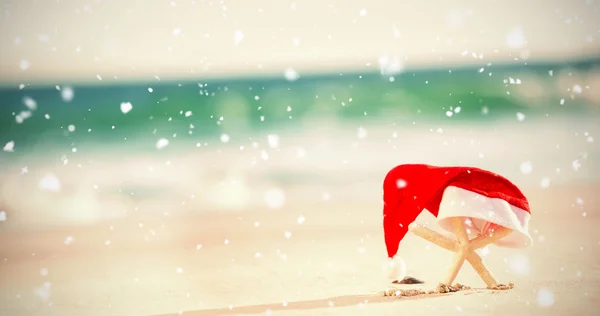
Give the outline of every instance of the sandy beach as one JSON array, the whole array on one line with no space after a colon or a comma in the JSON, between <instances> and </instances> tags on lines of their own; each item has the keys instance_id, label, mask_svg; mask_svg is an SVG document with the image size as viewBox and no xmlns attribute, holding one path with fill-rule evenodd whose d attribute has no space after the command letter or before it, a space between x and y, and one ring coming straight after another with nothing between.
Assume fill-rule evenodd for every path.
<instances>
[{"instance_id":1,"label":"sandy beach","mask_svg":"<svg viewBox=\"0 0 600 316\"><path fill-rule=\"evenodd\" d=\"M402 130L400 138L393 143L375 140L391 131L369 128L369 141L356 141L353 128L347 137L318 130L294 137L282 133L279 149L269 149L270 160L260 159L262 150L233 154L237 144L188 154L152 155L129 153L125 162L116 159L121 153L71 156L68 164L25 158L6 170L1 183L5 220L0 223L0 315L284 315L432 315L438 313L476 315L563 315L569 313L592 316L599 305L600 283L600 205L595 143L581 137L598 135L593 120L563 120L560 128L552 129L557 122L487 126L447 127L443 133ZM381 224L381 182L390 165L413 160L431 163L474 164L502 173L520 185L530 200L533 215L530 230L535 245L518 251L491 246L483 259L501 282L515 282L515 289L501 292L488 291L470 266L466 265L456 280L475 289L446 295L405 298L384 298L375 293L391 286L385 270L386 257ZM399 247L409 275L426 280L424 285L397 286L403 288L435 289L453 255L409 234ZM40 189L39 182L51 171L62 182L59 192ZM425 212L417 220L435 226L434 218ZM533 172L522 164L531 160ZM513 139L511 147L504 147L508 139Z\"/></svg>"},{"instance_id":2,"label":"sandy beach","mask_svg":"<svg viewBox=\"0 0 600 316\"><path fill-rule=\"evenodd\" d=\"M366 315L560 316L599 315L600 305L600 36L599 1L314 1L176 1L0 1L0 312L0 316L75 316ZM534 245L525 249L485 248L479 253L499 282L516 286L508 291L489 290L471 266L466 263L455 281L472 289L450 293L389 298L377 293L391 288L433 290L444 277L454 255L410 233L401 242L398 254L406 264L406 274L426 282L418 285L392 285L383 233L383 179L389 170L404 163L478 167L503 175L525 192L531 207L530 233ZM442 232L432 215L424 211L416 221Z\"/></svg>"},{"instance_id":3,"label":"sandy beach","mask_svg":"<svg viewBox=\"0 0 600 316\"><path fill-rule=\"evenodd\" d=\"M532 222L532 233L536 241L534 247L517 251L492 247L484 259L500 280L517 284L515 289L498 293L481 289L484 285L469 266L465 266L457 281L472 286L475 290L436 297L384 298L374 293L388 287L384 267L385 252L378 212L372 205L329 203L308 208L288 208L276 211L258 211L241 214L227 214L130 217L82 227L57 227L40 231L3 232L0 299L4 315L176 315L181 311L185 315L235 315L272 313L277 315L393 315L408 311L414 315L448 314L489 315L536 315L593 314L598 305L600 274L600 233L595 229L600 223L597 185L527 191L538 215ZM425 279L425 285L403 287L433 289L450 261L451 254L410 235L400 248L410 274ZM574 198L579 197L585 201L586 217ZM418 220L432 223L432 216L423 216ZM71 244L65 245L68 236L74 236Z\"/></svg>"}]
</instances>

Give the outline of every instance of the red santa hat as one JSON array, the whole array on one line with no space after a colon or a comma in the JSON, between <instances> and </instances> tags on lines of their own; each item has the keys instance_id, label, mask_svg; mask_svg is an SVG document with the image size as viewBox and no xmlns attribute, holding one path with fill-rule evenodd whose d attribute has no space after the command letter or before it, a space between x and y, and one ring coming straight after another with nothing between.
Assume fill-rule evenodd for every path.
<instances>
[{"instance_id":1,"label":"red santa hat","mask_svg":"<svg viewBox=\"0 0 600 316\"><path fill-rule=\"evenodd\" d=\"M393 168L386 176L383 184L384 216L384 233L388 257L393 258L397 253L400 242L406 234L409 226L425 208L436 217L441 227L450 230L451 226L447 221L450 217L463 216L482 223L491 223L512 229L513 233L497 242L498 246L518 248L530 246L532 240L528 232L528 224L530 217L530 210L528 201L518 187L504 177L489 171L471 167L439 167L421 164L405 164Z\"/></svg>"}]
</instances>

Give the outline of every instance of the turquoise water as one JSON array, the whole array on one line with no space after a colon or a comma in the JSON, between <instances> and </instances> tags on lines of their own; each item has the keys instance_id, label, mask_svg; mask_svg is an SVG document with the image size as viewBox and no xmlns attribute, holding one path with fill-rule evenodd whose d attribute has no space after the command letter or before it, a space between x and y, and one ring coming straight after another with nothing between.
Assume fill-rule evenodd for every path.
<instances>
[{"instance_id":1,"label":"turquoise water","mask_svg":"<svg viewBox=\"0 0 600 316\"><path fill-rule=\"evenodd\" d=\"M347 205L365 203L380 213L381 181L390 168L401 163L427 163L437 165L470 165L498 172L525 188L579 185L598 182L600 149L597 144L600 133L600 108L588 90L596 86L598 61L569 64L496 66L481 68L435 69L403 72L392 79L377 73L350 73L303 77L293 83L281 78L244 78L203 81L154 81L130 83L105 78L97 86L88 83L56 86L26 86L0 89L0 147L14 141L13 152L0 151L0 208L8 213L11 222L36 223L90 222L128 215L138 211L149 213L233 211L268 208L265 201L273 188L285 192L285 203L291 207L313 205L320 207L329 200ZM156 144L162 138L170 140L168 146L158 151ZM122 102L131 102L131 110L125 114L121 109ZM268 134L276 134L280 144L271 145ZM73 92L72 99L63 96L70 88ZM229 135L229 142L223 142L223 134Z\"/></svg>"},{"instance_id":2,"label":"turquoise water","mask_svg":"<svg viewBox=\"0 0 600 316\"><path fill-rule=\"evenodd\" d=\"M26 153L28 149L40 146L57 146L67 148L73 144L88 142L119 145L126 141L129 146L135 146L136 139L176 136L181 139L204 140L218 138L221 133L258 133L291 128L309 128L323 120L378 124L408 125L416 121L445 121L449 124L465 122L486 124L497 120L514 119L518 111L529 117L552 114L577 116L596 115L599 110L581 98L569 98L571 92L560 86L562 78L570 76L584 76L600 64L595 60L567 64L509 65L471 68L408 70L392 78L376 73L350 73L302 77L293 83L281 78L238 78L204 81L164 81L156 80L134 83L105 79L97 85L89 84L62 86L26 86L0 89L0 142L14 141L19 150L13 156ZM532 84L543 92L534 99L526 93ZM73 90L73 100L65 100L58 88ZM31 116L19 124L15 118L23 111L30 111ZM132 103L132 110L125 114L119 109L122 102ZM36 109L32 111L25 105L27 97L35 100ZM567 99L567 104L561 104L560 99ZM73 125L76 129L69 131L69 125Z\"/></svg>"}]
</instances>

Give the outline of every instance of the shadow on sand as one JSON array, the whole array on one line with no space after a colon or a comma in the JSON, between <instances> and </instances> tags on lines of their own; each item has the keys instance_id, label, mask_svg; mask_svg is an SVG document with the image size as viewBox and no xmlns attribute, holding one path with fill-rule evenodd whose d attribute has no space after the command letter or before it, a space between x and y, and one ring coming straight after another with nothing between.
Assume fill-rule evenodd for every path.
<instances>
[{"instance_id":1,"label":"shadow on sand","mask_svg":"<svg viewBox=\"0 0 600 316\"><path fill-rule=\"evenodd\" d=\"M395 297L386 297L373 294L369 295L353 295L341 296L323 299L307 300L302 301L290 302L285 306L281 303L239 306L232 308L210 309L184 312L183 314L187 316L213 316L228 315L251 314L264 314L268 309L272 312L286 310L307 310L323 308L330 308L351 306L363 303L373 304L386 303L402 300L409 300L424 299L449 295L452 294L427 294L401 298ZM171 314L165 314L159 316L174 316L179 314L176 312Z\"/></svg>"}]
</instances>

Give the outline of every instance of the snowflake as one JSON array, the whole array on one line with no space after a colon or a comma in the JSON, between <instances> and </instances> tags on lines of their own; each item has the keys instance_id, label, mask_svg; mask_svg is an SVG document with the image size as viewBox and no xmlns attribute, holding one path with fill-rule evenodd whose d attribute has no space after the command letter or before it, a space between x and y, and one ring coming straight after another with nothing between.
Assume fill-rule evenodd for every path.
<instances>
[{"instance_id":1,"label":"snowflake","mask_svg":"<svg viewBox=\"0 0 600 316\"><path fill-rule=\"evenodd\" d=\"M542 307L549 307L553 305L554 303L554 295L549 289L545 288L540 288L538 291L537 296L537 300L538 304Z\"/></svg>"},{"instance_id":2,"label":"snowflake","mask_svg":"<svg viewBox=\"0 0 600 316\"><path fill-rule=\"evenodd\" d=\"M265 196L265 200L269 208L278 209L276 208L281 208L285 203L286 198L285 193L282 189L276 188L271 188L266 192Z\"/></svg>"},{"instance_id":3,"label":"snowflake","mask_svg":"<svg viewBox=\"0 0 600 316\"><path fill-rule=\"evenodd\" d=\"M519 254L512 257L509 261L509 265L512 271L517 274L524 275L528 275L530 272L530 267L529 260L526 256L522 255Z\"/></svg>"},{"instance_id":4,"label":"snowflake","mask_svg":"<svg viewBox=\"0 0 600 316\"><path fill-rule=\"evenodd\" d=\"M365 139L367 136L367 130L365 128L361 127L360 126L357 132L357 137L360 139Z\"/></svg>"},{"instance_id":5,"label":"snowflake","mask_svg":"<svg viewBox=\"0 0 600 316\"><path fill-rule=\"evenodd\" d=\"M126 114L132 110L132 104L129 102L122 102L120 105L120 109L122 113Z\"/></svg>"},{"instance_id":6,"label":"snowflake","mask_svg":"<svg viewBox=\"0 0 600 316\"><path fill-rule=\"evenodd\" d=\"M31 110L36 110L37 108L37 103L33 98L29 97L24 97L23 100L23 104L28 108Z\"/></svg>"},{"instance_id":7,"label":"snowflake","mask_svg":"<svg viewBox=\"0 0 600 316\"><path fill-rule=\"evenodd\" d=\"M39 181L38 186L40 189L48 191L57 192L61 190L61 185L60 181L54 174L50 173L48 173Z\"/></svg>"},{"instance_id":8,"label":"snowflake","mask_svg":"<svg viewBox=\"0 0 600 316\"><path fill-rule=\"evenodd\" d=\"M523 30L520 28L514 28L507 34L506 38L506 42L510 48L523 48L527 43Z\"/></svg>"},{"instance_id":9,"label":"snowflake","mask_svg":"<svg viewBox=\"0 0 600 316\"><path fill-rule=\"evenodd\" d=\"M279 145L279 136L274 134L271 134L267 136L269 146L272 148L277 148Z\"/></svg>"},{"instance_id":10,"label":"snowflake","mask_svg":"<svg viewBox=\"0 0 600 316\"><path fill-rule=\"evenodd\" d=\"M397 188L401 189L406 187L407 186L407 182L403 179L397 179L396 184Z\"/></svg>"},{"instance_id":11,"label":"snowflake","mask_svg":"<svg viewBox=\"0 0 600 316\"><path fill-rule=\"evenodd\" d=\"M576 171L578 171L581 166L581 164L579 160L574 160L572 163L572 168Z\"/></svg>"},{"instance_id":12,"label":"snowflake","mask_svg":"<svg viewBox=\"0 0 600 316\"><path fill-rule=\"evenodd\" d=\"M60 93L61 91L61 97L64 102L69 102L73 100L74 96L74 90L70 87L69 86L61 88Z\"/></svg>"},{"instance_id":13,"label":"snowflake","mask_svg":"<svg viewBox=\"0 0 600 316\"><path fill-rule=\"evenodd\" d=\"M295 81L299 78L299 74L298 73L295 69L291 68L287 68L284 72L284 78L288 81Z\"/></svg>"},{"instance_id":14,"label":"snowflake","mask_svg":"<svg viewBox=\"0 0 600 316\"><path fill-rule=\"evenodd\" d=\"M244 38L244 34L239 30L236 30L234 33L234 45L238 45Z\"/></svg>"},{"instance_id":15,"label":"snowflake","mask_svg":"<svg viewBox=\"0 0 600 316\"><path fill-rule=\"evenodd\" d=\"M30 65L29 61L25 60L21 60L19 64L20 69L24 71L28 69L29 69Z\"/></svg>"},{"instance_id":16,"label":"snowflake","mask_svg":"<svg viewBox=\"0 0 600 316\"><path fill-rule=\"evenodd\" d=\"M162 149L168 146L169 144L169 140L165 138L162 138L158 140L155 146L156 146L157 149Z\"/></svg>"},{"instance_id":17,"label":"snowflake","mask_svg":"<svg viewBox=\"0 0 600 316\"><path fill-rule=\"evenodd\" d=\"M529 174L531 173L533 168L532 165L531 161L524 161L526 162L522 162L520 166L520 169L523 174Z\"/></svg>"},{"instance_id":18,"label":"snowflake","mask_svg":"<svg viewBox=\"0 0 600 316\"><path fill-rule=\"evenodd\" d=\"M221 134L220 138L221 142L226 143L228 143L230 139L230 136L227 134Z\"/></svg>"},{"instance_id":19,"label":"snowflake","mask_svg":"<svg viewBox=\"0 0 600 316\"><path fill-rule=\"evenodd\" d=\"M3 151L8 152L13 152L14 150L14 145L15 145L14 141L9 141L8 144L7 142L3 148Z\"/></svg>"},{"instance_id":20,"label":"snowflake","mask_svg":"<svg viewBox=\"0 0 600 316\"><path fill-rule=\"evenodd\" d=\"M50 297L50 293L51 283L49 282L44 282L42 286L38 287L34 290L34 294L44 301L47 301Z\"/></svg>"}]
</instances>

